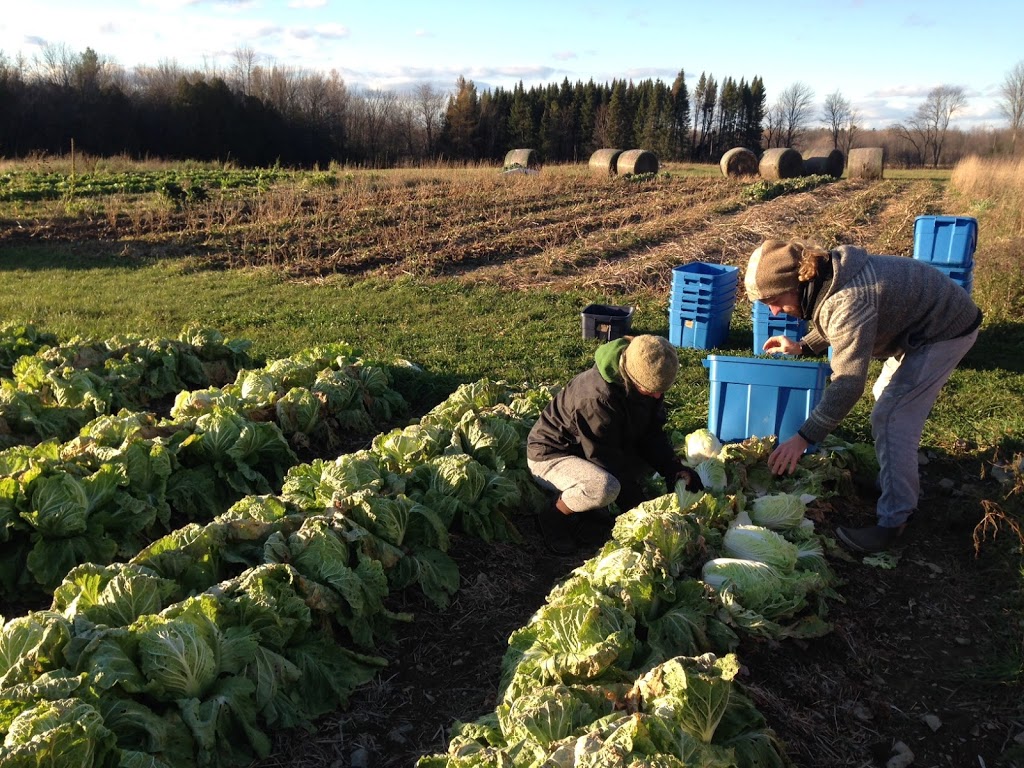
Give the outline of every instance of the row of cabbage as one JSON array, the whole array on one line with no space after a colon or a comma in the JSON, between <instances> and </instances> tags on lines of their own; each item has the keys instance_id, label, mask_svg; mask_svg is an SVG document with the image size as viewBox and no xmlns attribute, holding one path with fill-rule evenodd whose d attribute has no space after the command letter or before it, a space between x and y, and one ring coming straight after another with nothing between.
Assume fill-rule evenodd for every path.
<instances>
[{"instance_id":1,"label":"row of cabbage","mask_svg":"<svg viewBox=\"0 0 1024 768\"><path fill-rule=\"evenodd\" d=\"M489 539L517 539L513 515L545 501L525 470L525 435L551 394L548 389L523 390L485 381L463 386L414 425L377 435L369 449L295 466L287 473L280 494L248 495L208 524L192 523L150 544L127 562L76 566L55 590L50 608L7 621L0 632L0 762L7 766L238 766L268 753L272 731L311 723L314 718L345 705L353 689L374 677L385 663L375 650L399 622L413 619L385 607L389 594L415 587L440 607L446 605L459 585L458 569L448 553L451 530Z\"/></svg>"},{"instance_id":2,"label":"row of cabbage","mask_svg":"<svg viewBox=\"0 0 1024 768\"><path fill-rule=\"evenodd\" d=\"M18 445L0 452L0 539L6 555L0 560L0 599L21 598L52 591L73 566L83 562L105 563L130 557L155 538L190 521L209 521L245 495L277 492L288 469L300 461L292 447L326 451L347 437L367 438L408 411L404 396L392 388L388 367L365 364L348 344L340 343L309 349L258 368L238 370L234 385L179 392L168 418L125 409L89 420L74 438L62 443L52 439L33 446ZM45 373L45 391L57 380L95 380L92 366L54 366ZM21 357L14 366L20 371L40 370L43 355ZM92 346L75 353L79 362Z\"/></svg>"},{"instance_id":3,"label":"row of cabbage","mask_svg":"<svg viewBox=\"0 0 1024 768\"><path fill-rule=\"evenodd\" d=\"M30 325L0 327L0 431L0 447L35 443L46 439L69 440L91 419L125 410L145 410L157 402L186 390L228 384L244 368L253 367L249 341L228 339L215 330L187 326L176 339L118 336L103 340L76 337L62 342Z\"/></svg>"},{"instance_id":4,"label":"row of cabbage","mask_svg":"<svg viewBox=\"0 0 1024 768\"><path fill-rule=\"evenodd\" d=\"M824 452L803 458L798 474L776 482L764 464L773 441L759 438L723 447L704 429L686 436L687 463L698 470L708 491L694 494L682 487L619 516L607 545L551 591L545 603L524 627L512 634L503 662L497 708L473 723L457 723L447 753L422 757L419 768L462 768L608 766L763 768L791 765L779 740L736 679L741 666L735 652L742 634L762 638L817 637L832 630L827 618L829 600L839 600L837 579L824 557L834 542L816 533L805 513L808 501L849 481L850 469L873 461L861 447L831 440Z\"/></svg>"}]
</instances>

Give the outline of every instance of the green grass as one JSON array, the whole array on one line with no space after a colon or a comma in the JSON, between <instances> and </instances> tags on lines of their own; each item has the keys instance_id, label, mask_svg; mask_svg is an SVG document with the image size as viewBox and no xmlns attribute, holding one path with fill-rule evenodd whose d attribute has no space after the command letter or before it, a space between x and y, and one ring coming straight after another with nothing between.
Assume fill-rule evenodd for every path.
<instances>
[{"instance_id":1,"label":"green grass","mask_svg":"<svg viewBox=\"0 0 1024 768\"><path fill-rule=\"evenodd\" d=\"M471 287L456 282L360 281L338 276L311 282L288 281L272 270L195 270L189 261L164 260L127 266L112 259L84 261L69 248L35 245L5 248L0 254L0 317L9 322L31 323L63 338L78 335L104 339L117 334L173 337L188 323L198 323L254 342L257 355L282 357L314 344L342 340L356 345L369 360L385 360L397 356L418 363L450 389L462 381L485 377L536 383L562 383L590 364L595 341L582 339L580 311L589 303L634 304L633 331L667 335L667 301L640 297L583 295L571 292L514 292L490 286ZM979 342L953 376L926 427L924 442L950 452L999 447L1003 453L1024 448L1024 365L1017 350L1024 348L1024 323L983 329ZM678 383L669 394L673 427L689 430L706 425L709 389L704 350L681 349L682 369ZM752 355L752 329L746 303L739 303L734 313L728 349L714 350L715 354ZM842 424L840 434L851 439L870 440L870 392Z\"/></svg>"}]
</instances>

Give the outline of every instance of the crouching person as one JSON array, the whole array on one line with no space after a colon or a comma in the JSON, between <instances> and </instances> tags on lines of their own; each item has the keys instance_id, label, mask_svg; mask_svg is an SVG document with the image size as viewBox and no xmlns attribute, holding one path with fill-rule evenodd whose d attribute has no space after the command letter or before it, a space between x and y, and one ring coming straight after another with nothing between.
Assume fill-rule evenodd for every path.
<instances>
[{"instance_id":1,"label":"crouching person","mask_svg":"<svg viewBox=\"0 0 1024 768\"><path fill-rule=\"evenodd\" d=\"M574 377L548 404L533 427L527 441L528 467L539 486L557 495L555 502L540 513L538 522L547 546L555 553L568 554L576 550L578 539L595 539L608 534L612 519L606 508L614 502L620 511L627 511L646 499L640 481L653 469L663 477L670 492L681 478L691 491L703 488L697 475L682 465L664 431L666 415L663 396L676 380L679 366L677 351L666 339L649 334L613 340L599 346L595 353L595 365Z\"/></svg>"}]
</instances>

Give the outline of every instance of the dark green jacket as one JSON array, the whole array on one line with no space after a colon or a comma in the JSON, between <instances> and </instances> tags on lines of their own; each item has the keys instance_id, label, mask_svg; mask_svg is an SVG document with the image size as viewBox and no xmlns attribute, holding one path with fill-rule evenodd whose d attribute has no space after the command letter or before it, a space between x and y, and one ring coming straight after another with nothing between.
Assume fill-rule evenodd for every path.
<instances>
[{"instance_id":1,"label":"dark green jacket","mask_svg":"<svg viewBox=\"0 0 1024 768\"><path fill-rule=\"evenodd\" d=\"M602 344L595 352L595 365L572 379L553 399L543 411L528 436L527 455L531 460L545 460L568 455L584 458L612 474L624 485L647 465L666 478L672 478L682 467L663 428L667 418L663 398L642 395L625 381L619 369L620 355L629 342L624 338Z\"/></svg>"}]
</instances>

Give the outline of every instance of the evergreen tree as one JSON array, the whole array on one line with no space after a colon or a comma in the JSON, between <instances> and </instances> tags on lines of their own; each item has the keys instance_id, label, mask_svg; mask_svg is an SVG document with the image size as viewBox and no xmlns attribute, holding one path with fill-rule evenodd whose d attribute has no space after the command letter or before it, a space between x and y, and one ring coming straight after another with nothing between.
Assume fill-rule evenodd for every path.
<instances>
[{"instance_id":1,"label":"evergreen tree","mask_svg":"<svg viewBox=\"0 0 1024 768\"><path fill-rule=\"evenodd\" d=\"M511 148L529 148L534 146L535 136L532 109L527 96L524 90L522 81L518 82L513 92L508 121L508 131Z\"/></svg>"},{"instance_id":2,"label":"evergreen tree","mask_svg":"<svg viewBox=\"0 0 1024 768\"><path fill-rule=\"evenodd\" d=\"M740 143L738 128L742 108L741 93L739 87L731 77L726 77L722 85L718 106L718 119L715 139L709 151L709 157L713 160L719 159L724 152Z\"/></svg>"},{"instance_id":3,"label":"evergreen tree","mask_svg":"<svg viewBox=\"0 0 1024 768\"><path fill-rule=\"evenodd\" d=\"M667 155L669 159L682 160L685 156L689 146L690 110L689 95L685 80L685 71L681 69L675 79L671 89L671 117L669 131L669 149Z\"/></svg>"},{"instance_id":4,"label":"evergreen tree","mask_svg":"<svg viewBox=\"0 0 1024 768\"><path fill-rule=\"evenodd\" d=\"M613 80L611 94L608 105L607 119L608 139L611 147L615 147L624 149L633 147L634 143L632 134L633 112L625 81Z\"/></svg>"},{"instance_id":5,"label":"evergreen tree","mask_svg":"<svg viewBox=\"0 0 1024 768\"><path fill-rule=\"evenodd\" d=\"M749 87L743 94L743 114L741 122L742 145L755 152L760 153L762 146L763 126L765 115L767 97L763 82L759 76L755 76Z\"/></svg>"},{"instance_id":6,"label":"evergreen tree","mask_svg":"<svg viewBox=\"0 0 1024 768\"><path fill-rule=\"evenodd\" d=\"M444 143L452 157L466 161L474 160L478 157L476 142L480 119L480 106L475 84L461 76L457 80L457 92L449 101L446 113L443 134Z\"/></svg>"}]
</instances>

